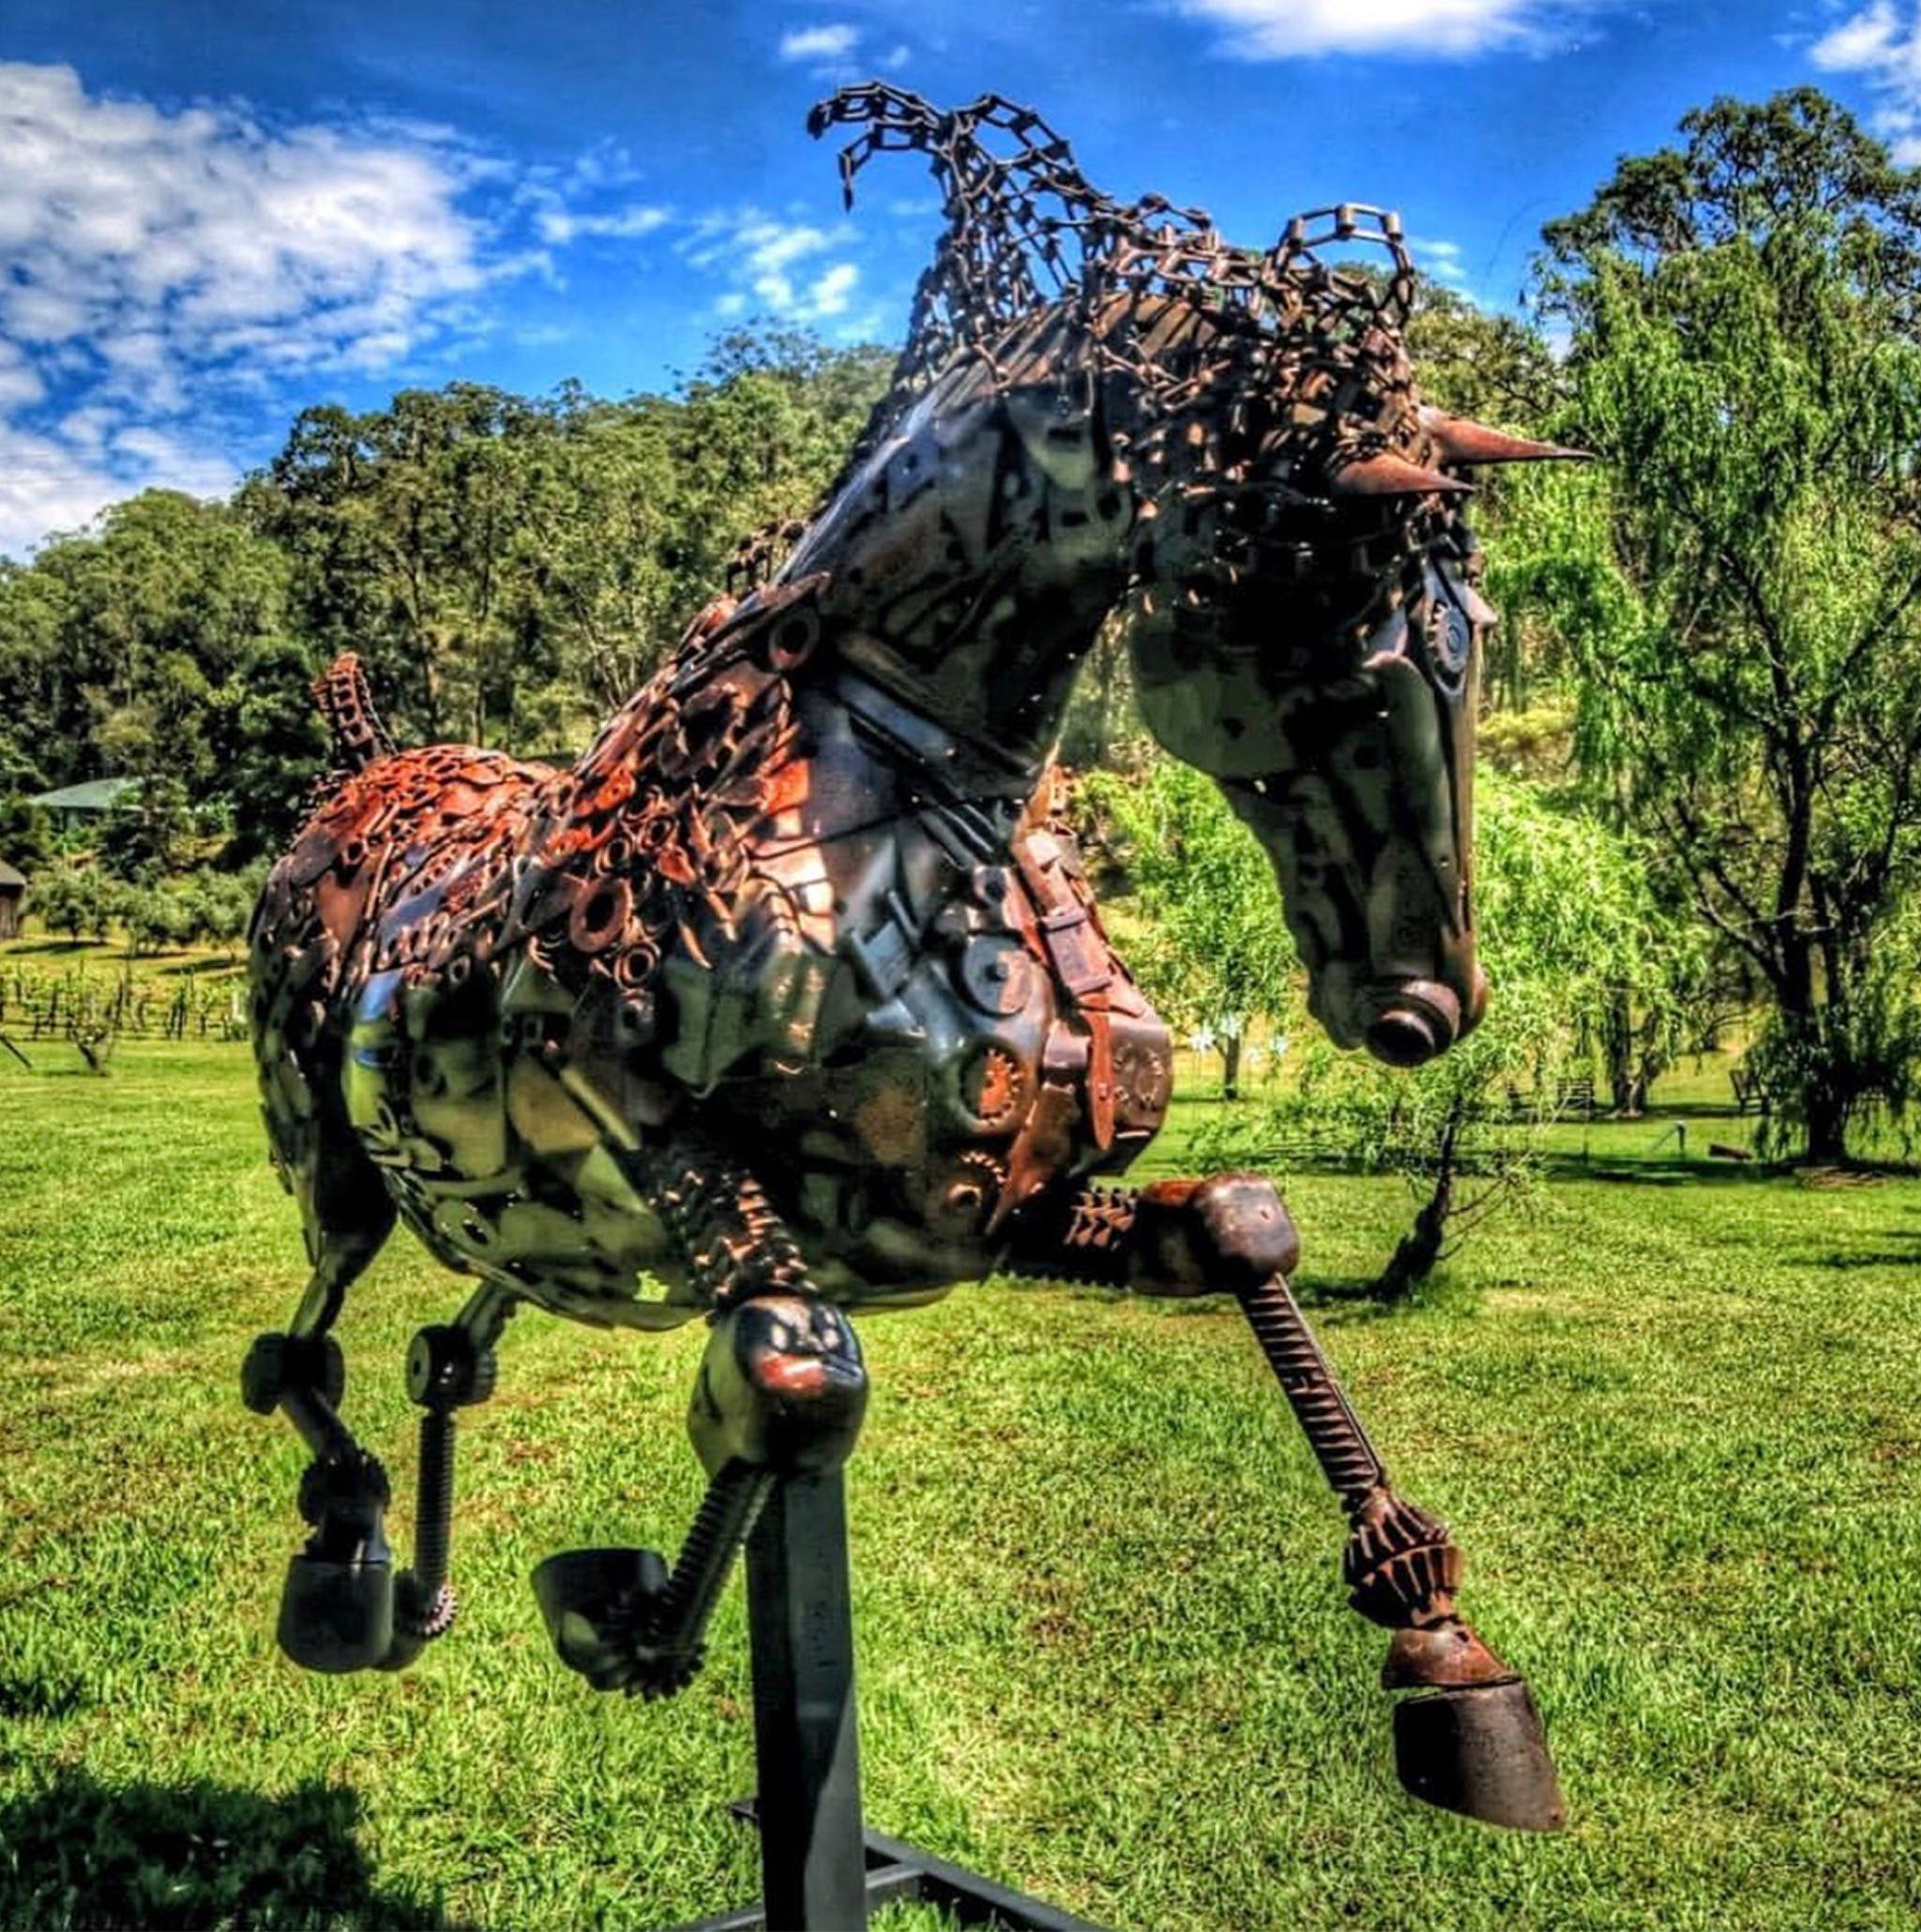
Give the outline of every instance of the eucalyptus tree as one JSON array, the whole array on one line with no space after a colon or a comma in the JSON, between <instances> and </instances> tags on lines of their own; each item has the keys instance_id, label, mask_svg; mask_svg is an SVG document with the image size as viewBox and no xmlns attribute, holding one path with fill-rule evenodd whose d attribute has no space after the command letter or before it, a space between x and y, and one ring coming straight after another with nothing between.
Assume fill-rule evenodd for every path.
<instances>
[{"instance_id":1,"label":"eucalyptus tree","mask_svg":"<svg viewBox=\"0 0 1921 1932\"><path fill-rule=\"evenodd\" d=\"M1921 1035L1909 909L1921 877L1921 175L1899 167L1833 102L1805 89L1756 105L1722 100L1684 119L1685 146L1623 161L1588 208L1547 228L1539 300L1570 329L1568 435L1608 459L1598 476L1527 479L1530 508L1512 527L1533 554L1507 559L1507 599L1526 590L1551 611L1578 662L1580 754L1631 822L1657 838L1708 923L1751 965L1770 1009L1752 1058L1775 1113L1813 1161L1839 1160L1864 1108L1905 1106Z\"/></svg>"},{"instance_id":2,"label":"eucalyptus tree","mask_svg":"<svg viewBox=\"0 0 1921 1932\"><path fill-rule=\"evenodd\" d=\"M0 715L19 723L22 745L50 784L113 775L140 779L139 802L121 839L130 866L165 865L176 853L188 800L234 799L237 784L261 836L279 836L293 823L273 787L248 786L257 765L252 733L270 670L289 652L286 561L227 506L155 489L109 508L94 528L48 541L32 564L0 575Z\"/></svg>"},{"instance_id":3,"label":"eucalyptus tree","mask_svg":"<svg viewBox=\"0 0 1921 1932\"><path fill-rule=\"evenodd\" d=\"M675 394L597 400L572 383L537 400L469 383L397 394L386 408L356 415L329 404L302 412L279 455L241 492L248 516L292 558L295 625L319 661L350 647L362 653L398 732L414 740L457 739L538 752L588 734L595 720L645 679L702 604L722 590L734 544L753 529L804 513L833 476L885 375L875 351L830 351L803 334L749 329L722 338L704 368Z\"/></svg>"}]
</instances>

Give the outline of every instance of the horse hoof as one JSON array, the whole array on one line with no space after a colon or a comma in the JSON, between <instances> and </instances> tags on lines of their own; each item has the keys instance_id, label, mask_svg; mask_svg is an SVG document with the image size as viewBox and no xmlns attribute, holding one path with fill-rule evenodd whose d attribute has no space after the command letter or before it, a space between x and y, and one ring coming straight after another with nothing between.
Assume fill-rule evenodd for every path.
<instances>
[{"instance_id":1,"label":"horse hoof","mask_svg":"<svg viewBox=\"0 0 1921 1932\"><path fill-rule=\"evenodd\" d=\"M394 1635L394 1580L389 1562L334 1562L301 1554L292 1559L282 1594L277 1636L280 1647L290 1659L306 1669L330 1674L347 1673L377 1666L390 1653Z\"/></svg>"},{"instance_id":2,"label":"horse hoof","mask_svg":"<svg viewBox=\"0 0 1921 1932\"><path fill-rule=\"evenodd\" d=\"M561 1661L598 1689L643 1689L640 1674L645 1660L643 1641L651 1609L667 1590L668 1569L660 1554L647 1549L594 1548L565 1551L544 1561L534 1570L531 1580L545 1623Z\"/></svg>"},{"instance_id":3,"label":"horse hoof","mask_svg":"<svg viewBox=\"0 0 1921 1932\"><path fill-rule=\"evenodd\" d=\"M1524 1681L1512 1677L1504 1682L1448 1688L1412 1698L1395 1706L1394 1717L1397 1771L1402 1787L1414 1797L1452 1811L1511 1829L1554 1832L1566 1824L1566 1812L1539 1716Z\"/></svg>"}]
</instances>

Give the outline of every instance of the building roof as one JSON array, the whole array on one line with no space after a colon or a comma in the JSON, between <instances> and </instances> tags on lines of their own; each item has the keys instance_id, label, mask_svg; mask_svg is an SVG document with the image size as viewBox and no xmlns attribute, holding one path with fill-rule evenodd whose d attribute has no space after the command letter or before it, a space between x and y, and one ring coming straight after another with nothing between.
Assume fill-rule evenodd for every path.
<instances>
[{"instance_id":1,"label":"building roof","mask_svg":"<svg viewBox=\"0 0 1921 1932\"><path fill-rule=\"evenodd\" d=\"M0 894L10 895L23 889L26 883L25 876L0 858Z\"/></svg>"},{"instance_id":2,"label":"building roof","mask_svg":"<svg viewBox=\"0 0 1921 1932\"><path fill-rule=\"evenodd\" d=\"M129 777L116 777L92 780L39 794L29 801L33 805L51 809L75 811L106 811L140 790L141 780Z\"/></svg>"}]
</instances>

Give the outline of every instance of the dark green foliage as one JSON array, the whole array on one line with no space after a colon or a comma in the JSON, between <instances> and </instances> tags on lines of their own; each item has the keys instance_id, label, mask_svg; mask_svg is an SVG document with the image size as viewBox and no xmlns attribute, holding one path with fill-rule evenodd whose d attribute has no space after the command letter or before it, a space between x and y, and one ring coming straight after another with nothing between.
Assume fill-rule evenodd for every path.
<instances>
[{"instance_id":1,"label":"dark green foliage","mask_svg":"<svg viewBox=\"0 0 1921 1932\"><path fill-rule=\"evenodd\" d=\"M1256 1020L1273 1020L1294 1005L1298 963L1269 861L1211 778L1164 755L1150 751L1138 768L1126 774L1099 770L1088 775L1082 794L1089 845L1124 868L1133 895L1129 909L1144 922L1139 939L1127 950L1146 989L1171 1023L1217 1041L1222 1057L1224 1094L1237 1094L1243 1049Z\"/></svg>"},{"instance_id":2,"label":"dark green foliage","mask_svg":"<svg viewBox=\"0 0 1921 1932\"><path fill-rule=\"evenodd\" d=\"M105 829L105 852L113 868L127 878L176 864L189 831L191 808L228 798L231 776L246 766L258 745L249 719L267 678L288 651L285 559L228 507L153 490L110 509L94 531L48 543L32 566L0 572L0 709L20 745L32 747L36 777L53 786L107 775L142 780L140 797Z\"/></svg>"},{"instance_id":3,"label":"dark green foliage","mask_svg":"<svg viewBox=\"0 0 1921 1932\"><path fill-rule=\"evenodd\" d=\"M734 543L759 526L806 512L836 472L887 373L882 351L834 351L793 332L740 331L719 340L708 363L678 394L604 401L570 385L539 401L469 384L400 393L386 408L357 416L331 404L302 412L279 456L223 506L155 490L114 507L91 531L49 541L31 566L0 565L0 853L37 857L18 802L46 788L106 775L144 780L139 807L102 830L103 857L129 880L174 870L207 836L224 834L230 862L276 851L295 824L327 750L307 687L342 649L359 651L401 741L465 740L538 753L584 743L596 722L642 683L698 609L720 590Z\"/></svg>"},{"instance_id":4,"label":"dark green foliage","mask_svg":"<svg viewBox=\"0 0 1921 1932\"><path fill-rule=\"evenodd\" d=\"M742 332L721 339L707 367L678 395L602 401L569 385L539 402L471 384L399 394L386 409L356 417L332 405L303 412L280 456L240 492L243 514L290 559L293 625L316 664L349 647L362 654L402 741L457 740L537 750L584 737L594 721L637 687L702 604L719 592L734 543L761 525L807 511L840 462L885 374L879 351L830 352L805 336Z\"/></svg>"},{"instance_id":5,"label":"dark green foliage","mask_svg":"<svg viewBox=\"0 0 1921 1932\"><path fill-rule=\"evenodd\" d=\"M18 868L25 870L47 859L52 844L52 832L43 811L30 804L27 793L0 792L0 857Z\"/></svg>"}]
</instances>

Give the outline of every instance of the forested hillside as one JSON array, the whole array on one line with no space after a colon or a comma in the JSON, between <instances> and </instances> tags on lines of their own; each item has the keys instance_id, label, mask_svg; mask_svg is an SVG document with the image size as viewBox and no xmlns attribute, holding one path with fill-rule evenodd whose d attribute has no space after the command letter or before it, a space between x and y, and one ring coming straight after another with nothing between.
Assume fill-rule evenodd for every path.
<instances>
[{"instance_id":1,"label":"forested hillside","mask_svg":"<svg viewBox=\"0 0 1921 1932\"><path fill-rule=\"evenodd\" d=\"M21 802L45 789L108 775L144 781L132 864L173 866L195 833L223 835L234 863L269 848L288 831L324 750L306 684L340 649L359 651L402 741L459 740L533 753L581 746L597 719L632 690L721 581L733 545L749 530L810 507L848 448L892 361L885 350L828 351L806 337L766 332L722 337L701 373L675 393L603 401L571 386L538 400L466 384L398 393L386 409L357 416L331 404L303 411L276 458L221 504L154 490L112 508L93 530L49 539L29 566L0 566L0 845L35 851L46 842Z\"/></svg>"}]
</instances>

